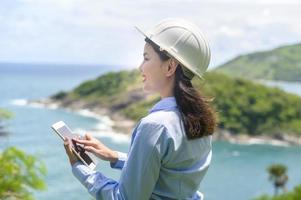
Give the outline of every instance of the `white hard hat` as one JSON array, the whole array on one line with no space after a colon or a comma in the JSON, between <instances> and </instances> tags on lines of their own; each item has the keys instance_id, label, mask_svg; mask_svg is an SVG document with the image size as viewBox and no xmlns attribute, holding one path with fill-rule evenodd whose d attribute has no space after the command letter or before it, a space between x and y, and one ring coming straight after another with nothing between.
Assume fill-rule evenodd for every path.
<instances>
[{"instance_id":1,"label":"white hard hat","mask_svg":"<svg viewBox=\"0 0 301 200\"><path fill-rule=\"evenodd\" d=\"M177 19L171 18L169 19L165 19L160 22L152 29L146 32L142 31L140 28L136 27L136 29L153 42L160 47L160 51L164 51L170 56L177 60L184 68L183 69L184 74L190 78L191 78L195 75L203 79L203 73L207 70L210 60L210 50L209 45L206 39L202 33L197 26L193 24L182 19Z\"/></svg>"}]
</instances>

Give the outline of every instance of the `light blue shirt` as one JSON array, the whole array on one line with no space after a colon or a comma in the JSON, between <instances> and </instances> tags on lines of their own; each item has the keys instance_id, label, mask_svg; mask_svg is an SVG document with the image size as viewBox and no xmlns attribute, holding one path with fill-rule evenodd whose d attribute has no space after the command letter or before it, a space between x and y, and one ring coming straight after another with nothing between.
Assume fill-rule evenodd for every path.
<instances>
[{"instance_id":1,"label":"light blue shirt","mask_svg":"<svg viewBox=\"0 0 301 200\"><path fill-rule=\"evenodd\" d=\"M212 154L211 145L212 136L208 136L192 140L188 140L185 134L184 126L174 97L167 97L162 99L158 102L149 110L149 114L141 119L133 130L130 148L128 154L118 152L118 161L110 164L112 168L121 169L121 175L118 182L108 178L101 173L92 170L88 167L79 162L75 163L72 167L73 175L88 189L89 193L98 199L111 200L146 200L153 199L157 200L162 199L166 200L171 199L192 200L203 199L203 195L198 190L201 182L210 164Z\"/></svg>"}]
</instances>

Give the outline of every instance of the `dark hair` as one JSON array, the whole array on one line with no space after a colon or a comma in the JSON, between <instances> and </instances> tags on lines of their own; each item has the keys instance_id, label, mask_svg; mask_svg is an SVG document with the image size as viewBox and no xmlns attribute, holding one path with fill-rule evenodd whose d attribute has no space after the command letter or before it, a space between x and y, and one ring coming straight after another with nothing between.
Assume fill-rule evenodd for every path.
<instances>
[{"instance_id":1,"label":"dark hair","mask_svg":"<svg viewBox=\"0 0 301 200\"><path fill-rule=\"evenodd\" d=\"M175 74L175 82L174 93L177 104L183 120L185 129L186 135L188 139L193 139L200 138L204 136L212 135L216 126L217 120L214 112L209 103L212 100L209 100L205 97L197 90L193 86L190 79L184 75L183 70L180 64L177 67ZM151 45L159 56L162 61L167 61L170 57L164 51L160 51L159 46L147 38L144 40Z\"/></svg>"}]
</instances>

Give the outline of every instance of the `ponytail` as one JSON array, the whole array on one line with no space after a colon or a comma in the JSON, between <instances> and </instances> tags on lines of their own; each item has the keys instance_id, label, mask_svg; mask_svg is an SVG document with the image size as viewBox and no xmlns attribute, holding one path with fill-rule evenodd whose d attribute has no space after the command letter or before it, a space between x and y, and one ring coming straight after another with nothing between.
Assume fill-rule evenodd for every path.
<instances>
[{"instance_id":1,"label":"ponytail","mask_svg":"<svg viewBox=\"0 0 301 200\"><path fill-rule=\"evenodd\" d=\"M202 96L200 92L194 88L192 84L190 79L184 75L181 65L178 65L175 74L175 82L174 93L177 104L183 120L186 133L188 139L193 139L200 138L204 136L212 135L216 126L216 118L212 108L209 104L209 100Z\"/></svg>"}]
</instances>

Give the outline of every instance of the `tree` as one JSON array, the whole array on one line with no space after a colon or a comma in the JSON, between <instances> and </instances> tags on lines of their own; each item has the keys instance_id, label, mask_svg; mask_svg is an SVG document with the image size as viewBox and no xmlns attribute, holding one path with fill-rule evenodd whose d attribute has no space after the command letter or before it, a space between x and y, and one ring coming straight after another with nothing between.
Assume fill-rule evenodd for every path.
<instances>
[{"instance_id":1,"label":"tree","mask_svg":"<svg viewBox=\"0 0 301 200\"><path fill-rule=\"evenodd\" d=\"M1 135L5 135L8 133L5 131L4 120L10 119L13 115L12 113L6 110L0 108L0 137Z\"/></svg>"},{"instance_id":2,"label":"tree","mask_svg":"<svg viewBox=\"0 0 301 200\"><path fill-rule=\"evenodd\" d=\"M255 200L300 200L301 198L301 185L297 185L293 190L276 196L271 197L267 195L263 195L254 199Z\"/></svg>"},{"instance_id":3,"label":"tree","mask_svg":"<svg viewBox=\"0 0 301 200\"><path fill-rule=\"evenodd\" d=\"M275 196L278 194L278 190L281 188L284 192L286 190L285 186L288 180L287 172L287 168L285 165L281 164L273 164L267 168L267 170L269 174L269 179L273 182L275 190L274 194Z\"/></svg>"},{"instance_id":4,"label":"tree","mask_svg":"<svg viewBox=\"0 0 301 200\"><path fill-rule=\"evenodd\" d=\"M33 189L42 190L46 188L43 178L46 174L46 169L43 163L39 161L33 156L29 155L18 149L14 147L11 147L0 153L0 199L5 200L30 200L34 199L31 190Z\"/></svg>"},{"instance_id":5,"label":"tree","mask_svg":"<svg viewBox=\"0 0 301 200\"><path fill-rule=\"evenodd\" d=\"M43 178L46 174L46 168L42 162L38 160L33 156L29 155L18 149L14 147L10 147L0 153L0 200L30 200L34 199L31 193L32 189L42 190L46 188ZM9 119L13 116L11 112L0 108L0 135L5 134L3 120Z\"/></svg>"}]
</instances>

